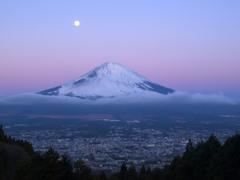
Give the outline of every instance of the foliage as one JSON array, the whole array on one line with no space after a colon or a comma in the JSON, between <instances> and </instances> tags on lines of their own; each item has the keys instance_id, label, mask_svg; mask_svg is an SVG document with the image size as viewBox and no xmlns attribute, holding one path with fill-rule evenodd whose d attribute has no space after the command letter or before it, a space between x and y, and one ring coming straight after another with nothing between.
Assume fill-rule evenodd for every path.
<instances>
[{"instance_id":1,"label":"foliage","mask_svg":"<svg viewBox=\"0 0 240 180\"><path fill-rule=\"evenodd\" d=\"M9 136L5 135L2 125L0 125L0 142L2 142L16 145L22 147L29 155L33 155L34 153L34 148L33 150L32 144L31 144L27 141L20 140L16 140L16 139Z\"/></svg>"}]
</instances>

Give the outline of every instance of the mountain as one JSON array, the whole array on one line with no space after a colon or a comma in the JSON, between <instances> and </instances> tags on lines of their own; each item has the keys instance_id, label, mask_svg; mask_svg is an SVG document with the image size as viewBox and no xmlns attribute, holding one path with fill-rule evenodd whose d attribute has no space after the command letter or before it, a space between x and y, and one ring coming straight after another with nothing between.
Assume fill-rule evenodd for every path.
<instances>
[{"instance_id":1,"label":"mountain","mask_svg":"<svg viewBox=\"0 0 240 180\"><path fill-rule=\"evenodd\" d=\"M122 96L139 95L155 95L157 94L166 95L175 91L165 87L153 82L139 74L128 68L117 63L104 63L82 76L68 83L49 89L37 93L42 95L57 96L65 96L74 97L82 99L96 100L102 98L113 98Z\"/></svg>"}]
</instances>

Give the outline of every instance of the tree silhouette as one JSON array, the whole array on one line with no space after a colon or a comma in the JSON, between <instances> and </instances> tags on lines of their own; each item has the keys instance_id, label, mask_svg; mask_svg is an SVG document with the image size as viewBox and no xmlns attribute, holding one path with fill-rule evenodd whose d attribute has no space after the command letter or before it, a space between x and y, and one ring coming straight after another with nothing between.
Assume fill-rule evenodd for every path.
<instances>
[{"instance_id":1,"label":"tree silhouette","mask_svg":"<svg viewBox=\"0 0 240 180\"><path fill-rule=\"evenodd\" d=\"M86 167L85 163L80 159L78 160L74 163L74 174L76 178L76 179L81 180L88 180L92 179L91 174L91 170L87 165Z\"/></svg>"},{"instance_id":2,"label":"tree silhouette","mask_svg":"<svg viewBox=\"0 0 240 180\"><path fill-rule=\"evenodd\" d=\"M128 172L125 162L123 162L123 163L120 170L119 177L120 180L126 180L127 178L127 172Z\"/></svg>"}]
</instances>

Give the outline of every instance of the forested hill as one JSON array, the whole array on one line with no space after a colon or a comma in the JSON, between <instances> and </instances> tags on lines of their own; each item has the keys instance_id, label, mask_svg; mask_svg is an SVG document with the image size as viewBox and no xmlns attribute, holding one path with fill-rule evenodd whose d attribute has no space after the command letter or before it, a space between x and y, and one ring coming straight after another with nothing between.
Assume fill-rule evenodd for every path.
<instances>
[{"instance_id":1,"label":"forested hill","mask_svg":"<svg viewBox=\"0 0 240 180\"><path fill-rule=\"evenodd\" d=\"M66 154L61 156L51 148L45 153L34 152L31 144L26 141L18 140L5 136L2 126L0 126L0 179L12 179L43 180L107 180L105 179L114 180L193 180L240 180L240 135L236 134L226 140L225 144L221 144L217 138L212 134L207 141L198 143L196 147L193 146L190 139L186 147L186 150L182 156L174 158L170 165L165 166L163 169L157 168L153 169L142 167L139 173L133 166L128 167L123 163L120 171L108 177L106 176L104 172L98 175L93 175L90 168L86 166L84 162L80 159L73 163Z\"/></svg>"},{"instance_id":2,"label":"forested hill","mask_svg":"<svg viewBox=\"0 0 240 180\"><path fill-rule=\"evenodd\" d=\"M9 137L7 137L4 133L2 126L0 126L0 179L11 179L12 175L14 174L17 167L21 165L21 163L22 163L30 159L30 158L34 153L34 151L32 145L26 141L21 140L17 140L13 138Z\"/></svg>"}]
</instances>

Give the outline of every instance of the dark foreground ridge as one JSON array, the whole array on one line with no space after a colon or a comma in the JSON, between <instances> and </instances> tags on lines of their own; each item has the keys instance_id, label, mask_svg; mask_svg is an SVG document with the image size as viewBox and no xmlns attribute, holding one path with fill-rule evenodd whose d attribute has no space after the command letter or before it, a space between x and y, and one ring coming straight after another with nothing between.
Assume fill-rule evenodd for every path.
<instances>
[{"instance_id":1,"label":"dark foreground ridge","mask_svg":"<svg viewBox=\"0 0 240 180\"><path fill-rule=\"evenodd\" d=\"M43 180L107 180L105 179L114 180L206 180L204 179L236 180L240 180L240 135L236 134L226 140L226 142L222 145L214 135L211 135L207 141L198 143L196 147L193 146L191 140L187 143L185 151L181 157L175 157L170 165L166 165L163 169L157 168L153 169L142 167L139 173L132 164L129 168L123 161L120 171L112 175L106 176L105 172L97 173L92 173L90 168L80 159L73 163L66 154L61 156L50 147L48 151L44 153L36 152L33 149L31 144L26 141L18 140L12 138L5 135L2 126L0 126L0 179L12 179Z\"/></svg>"}]
</instances>

